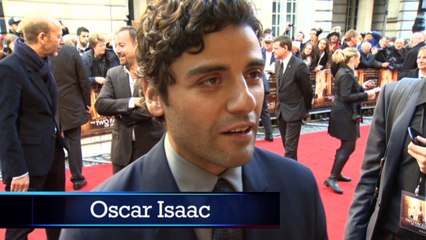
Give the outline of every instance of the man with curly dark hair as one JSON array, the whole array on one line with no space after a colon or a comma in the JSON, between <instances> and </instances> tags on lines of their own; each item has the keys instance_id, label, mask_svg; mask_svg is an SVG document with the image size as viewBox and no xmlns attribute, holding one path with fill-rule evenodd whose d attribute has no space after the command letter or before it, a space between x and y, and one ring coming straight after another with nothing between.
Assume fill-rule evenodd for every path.
<instances>
[{"instance_id":1,"label":"man with curly dark hair","mask_svg":"<svg viewBox=\"0 0 426 240\"><path fill-rule=\"evenodd\" d=\"M309 169L289 159L255 147L256 135L264 94L262 79L264 65L259 40L262 28L253 11L253 6L244 0L161 0L149 5L138 30L138 59L148 111L166 125L166 134L153 149L98 187L96 191L181 192L212 192L217 182L226 183L236 192L280 192L280 229L227 229L236 237L227 239L327 239L325 215L315 179ZM68 229L63 231L62 239L147 239L218 240L217 232L225 229L174 228L113 229Z\"/></svg>"}]
</instances>

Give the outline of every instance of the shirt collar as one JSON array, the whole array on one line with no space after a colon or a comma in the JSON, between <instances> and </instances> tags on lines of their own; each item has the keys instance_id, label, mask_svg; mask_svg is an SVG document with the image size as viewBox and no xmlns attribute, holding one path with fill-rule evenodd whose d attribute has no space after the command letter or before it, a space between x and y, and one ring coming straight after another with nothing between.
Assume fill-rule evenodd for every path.
<instances>
[{"instance_id":1,"label":"shirt collar","mask_svg":"<svg viewBox=\"0 0 426 240\"><path fill-rule=\"evenodd\" d=\"M418 78L421 79L426 77L426 75L422 75L420 68L418 71Z\"/></svg>"},{"instance_id":2,"label":"shirt collar","mask_svg":"<svg viewBox=\"0 0 426 240\"><path fill-rule=\"evenodd\" d=\"M290 52L285 59L282 60L284 66L287 66L292 56L292 53Z\"/></svg>"},{"instance_id":3,"label":"shirt collar","mask_svg":"<svg viewBox=\"0 0 426 240\"><path fill-rule=\"evenodd\" d=\"M166 157L171 170L173 176L181 192L212 192L214 187L216 184L219 177L224 178L232 185L237 192L242 192L243 188L242 183L242 166L227 169L226 171L219 176L214 175L199 167L195 165L183 158L175 151L170 142L168 134L166 133L164 144Z\"/></svg>"}]
</instances>

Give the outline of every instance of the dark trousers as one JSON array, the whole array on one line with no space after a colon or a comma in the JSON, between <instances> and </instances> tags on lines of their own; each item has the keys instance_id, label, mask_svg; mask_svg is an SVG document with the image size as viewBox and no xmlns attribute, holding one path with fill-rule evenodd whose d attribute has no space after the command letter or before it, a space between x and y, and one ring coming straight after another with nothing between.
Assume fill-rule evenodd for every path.
<instances>
[{"instance_id":1,"label":"dark trousers","mask_svg":"<svg viewBox=\"0 0 426 240\"><path fill-rule=\"evenodd\" d=\"M331 177L338 178L341 174L342 170L349 158L352 153L354 152L356 144L356 140L341 140L341 145L336 151L335 159L333 165L331 172Z\"/></svg>"},{"instance_id":2,"label":"dark trousers","mask_svg":"<svg viewBox=\"0 0 426 240\"><path fill-rule=\"evenodd\" d=\"M64 131L64 135L69 145L68 161L71 174L71 181L73 182L77 181L81 181L85 179L83 175L82 174L83 164L82 160L81 139L81 127L78 127L70 129Z\"/></svg>"},{"instance_id":3,"label":"dark trousers","mask_svg":"<svg viewBox=\"0 0 426 240\"><path fill-rule=\"evenodd\" d=\"M29 191L65 191L65 156L62 147L57 146L55 153L55 157L51 168L47 174L42 176L35 176L29 175L30 181ZM21 228L17 229L9 228L6 229L5 240L26 240L29 233L31 233L35 228ZM60 232L61 228L46 228L46 234L48 240L54 240L59 239ZM6 191L10 191L11 180L8 180L6 184Z\"/></svg>"},{"instance_id":4,"label":"dark trousers","mask_svg":"<svg viewBox=\"0 0 426 240\"><path fill-rule=\"evenodd\" d=\"M262 108L260 118L265 130L265 137L272 137L272 125L269 112L268 105L268 97L269 93L265 92L265 94Z\"/></svg>"},{"instance_id":5,"label":"dark trousers","mask_svg":"<svg viewBox=\"0 0 426 240\"><path fill-rule=\"evenodd\" d=\"M140 148L137 148L135 142L136 141L132 141L132 153L130 161L128 164L128 165L143 155L140 150ZM114 163L112 163L113 170L113 174L115 174L127 166L126 164L125 166Z\"/></svg>"},{"instance_id":6,"label":"dark trousers","mask_svg":"<svg viewBox=\"0 0 426 240\"><path fill-rule=\"evenodd\" d=\"M297 161L298 158L297 153L300 134L302 124L302 120L288 122L283 120L281 116L278 119L278 125L280 132L282 140L283 145L285 150L285 157L291 158Z\"/></svg>"}]
</instances>

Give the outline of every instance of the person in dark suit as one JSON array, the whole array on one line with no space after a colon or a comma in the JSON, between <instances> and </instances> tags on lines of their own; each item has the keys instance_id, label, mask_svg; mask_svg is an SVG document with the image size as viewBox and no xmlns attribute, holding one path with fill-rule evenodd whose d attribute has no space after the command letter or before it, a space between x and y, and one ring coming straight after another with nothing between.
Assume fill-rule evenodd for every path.
<instances>
[{"instance_id":1,"label":"person in dark suit","mask_svg":"<svg viewBox=\"0 0 426 240\"><path fill-rule=\"evenodd\" d=\"M426 91L425 81L411 78L405 78L399 81L387 84L383 87L375 108L362 165L361 176L356 188L353 201L350 207L345 233L345 239L349 240L398 239L406 239L415 240L426 239L423 235L401 228L400 223L401 215L401 202L402 190L414 194L416 189L420 190L416 193L424 198L426 191L424 180L426 169L426 140L425 115ZM423 146L413 144L407 132L408 126L420 132L420 136L416 138ZM423 181L419 185L419 179L423 175Z\"/></svg>"},{"instance_id":2,"label":"person in dark suit","mask_svg":"<svg viewBox=\"0 0 426 240\"><path fill-rule=\"evenodd\" d=\"M64 132L64 136L68 143L69 147L68 158L69 166L71 173L71 180L74 190L79 190L88 183L82 173L82 169L83 165L82 161L81 138L81 125L85 124L89 119L88 111L91 105L90 99L89 82L80 56L75 46L63 45L57 56L53 58L52 67L54 76L58 87L59 97L59 121Z\"/></svg>"},{"instance_id":3,"label":"person in dark suit","mask_svg":"<svg viewBox=\"0 0 426 240\"><path fill-rule=\"evenodd\" d=\"M276 114L283 145L285 149L285 156L292 159L297 160L297 153L298 145L302 123L302 119L306 116L311 108L311 104L313 96L312 86L310 80L308 67L302 60L293 56L291 52L292 46L292 40L287 36L283 35L274 39L273 43L274 55L277 60L275 73L277 77L277 101Z\"/></svg>"},{"instance_id":4,"label":"person in dark suit","mask_svg":"<svg viewBox=\"0 0 426 240\"><path fill-rule=\"evenodd\" d=\"M309 169L294 161L255 147L255 138L264 95L261 79L264 65L259 42L261 25L254 15L253 8L248 1L234 0L229 1L163 0L147 7L147 11L141 19L138 31L138 55L147 106L150 112L167 126L167 133L152 150L101 185L97 190L103 191L176 192L211 192L218 181L227 181L235 191L266 192L280 192L280 229L227 229L242 239L270 239L290 239L294 240L327 239L325 215L314 177ZM76 239L119 239L169 240L174 239L197 240L211 239L219 229L163 228L131 228L123 229L64 229L61 235L61 240ZM190 26L191 31L182 31ZM151 24L154 17L157 24Z\"/></svg>"},{"instance_id":5,"label":"person in dark suit","mask_svg":"<svg viewBox=\"0 0 426 240\"><path fill-rule=\"evenodd\" d=\"M264 99L262 107L261 116L260 116L265 132L265 140L273 143L273 133L272 124L269 111L268 104L268 96L270 92L269 80L271 73L272 75L271 71L274 71L274 67L275 61L274 55L272 51L272 46L273 36L270 34L265 35L263 39L264 45L261 50L262 52L262 56L265 62L265 70L262 78L264 89Z\"/></svg>"},{"instance_id":6,"label":"person in dark suit","mask_svg":"<svg viewBox=\"0 0 426 240\"><path fill-rule=\"evenodd\" d=\"M340 140L341 146L337 149L334 161L329 178L323 183L335 192L341 194L343 193L337 182L340 181L348 182L352 180L344 176L341 173L344 166L355 149L356 139L360 137L359 132L359 126L361 119L361 112L360 102L375 98L375 90L370 90L364 91L364 88L370 87L373 83L370 81L365 82L364 86L359 86L358 79L355 75L354 70L360 63L360 54L356 48L346 48L343 50L340 49L336 50L332 57L332 61L339 65L340 67L336 74L335 79L334 91L335 99L332 104L329 121L328 133L332 136Z\"/></svg>"},{"instance_id":7,"label":"person in dark suit","mask_svg":"<svg viewBox=\"0 0 426 240\"><path fill-rule=\"evenodd\" d=\"M112 134L111 153L111 161L113 164L113 173L116 173L147 152L160 140L164 132L163 126L151 116L142 104L144 98L140 95L137 82L136 83L138 65L136 59L136 49L137 45L136 34L136 29L133 27L124 27L117 32L115 40L116 46L115 50L119 58L121 65L113 68L107 72L106 81L95 103L95 108L99 114L109 116L115 116L114 126Z\"/></svg>"},{"instance_id":8,"label":"person in dark suit","mask_svg":"<svg viewBox=\"0 0 426 240\"><path fill-rule=\"evenodd\" d=\"M411 70L416 68L417 67L416 62L417 56L420 48L426 45L423 33L421 32L416 32L411 36L409 45L410 49L408 51L403 63L400 71L402 72Z\"/></svg>"},{"instance_id":9,"label":"person in dark suit","mask_svg":"<svg viewBox=\"0 0 426 240\"><path fill-rule=\"evenodd\" d=\"M420 79L426 77L426 46L424 46L419 49L418 54L416 59L417 63L417 68L403 72L400 73L398 77L398 80L408 77L409 78L416 78Z\"/></svg>"},{"instance_id":10,"label":"person in dark suit","mask_svg":"<svg viewBox=\"0 0 426 240\"><path fill-rule=\"evenodd\" d=\"M55 117L57 102L57 90L51 70L49 57L56 54L62 43L61 25L56 19L45 16L34 16L25 18L21 23L26 42L19 37L15 43L14 52L5 59L0 62L0 116L0 158L3 181L6 185L6 191L16 192L37 191L64 191L65 187L64 142L60 135L61 129ZM26 239L28 234L34 230L33 228L13 229L8 228L5 239ZM48 239L57 239L59 235L59 229L49 227L46 231Z\"/></svg>"}]
</instances>

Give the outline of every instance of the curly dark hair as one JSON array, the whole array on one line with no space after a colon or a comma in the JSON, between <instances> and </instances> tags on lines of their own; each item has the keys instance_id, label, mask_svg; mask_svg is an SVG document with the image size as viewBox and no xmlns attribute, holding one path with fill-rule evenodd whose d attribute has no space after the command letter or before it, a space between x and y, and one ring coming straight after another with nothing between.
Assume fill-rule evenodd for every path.
<instances>
[{"instance_id":1,"label":"curly dark hair","mask_svg":"<svg viewBox=\"0 0 426 240\"><path fill-rule=\"evenodd\" d=\"M137 31L138 47L137 59L140 67L139 74L140 78L148 81L150 85L155 89L165 104L168 105L167 86L175 83L176 80L170 66L175 60L185 52L192 54L197 54L204 50L203 36L206 34L219 31L228 26L233 25L239 26L244 25L250 26L259 39L262 33L262 27L260 22L255 16L251 2L244 0L158 0L148 6L139 23L139 27Z\"/></svg>"}]
</instances>

